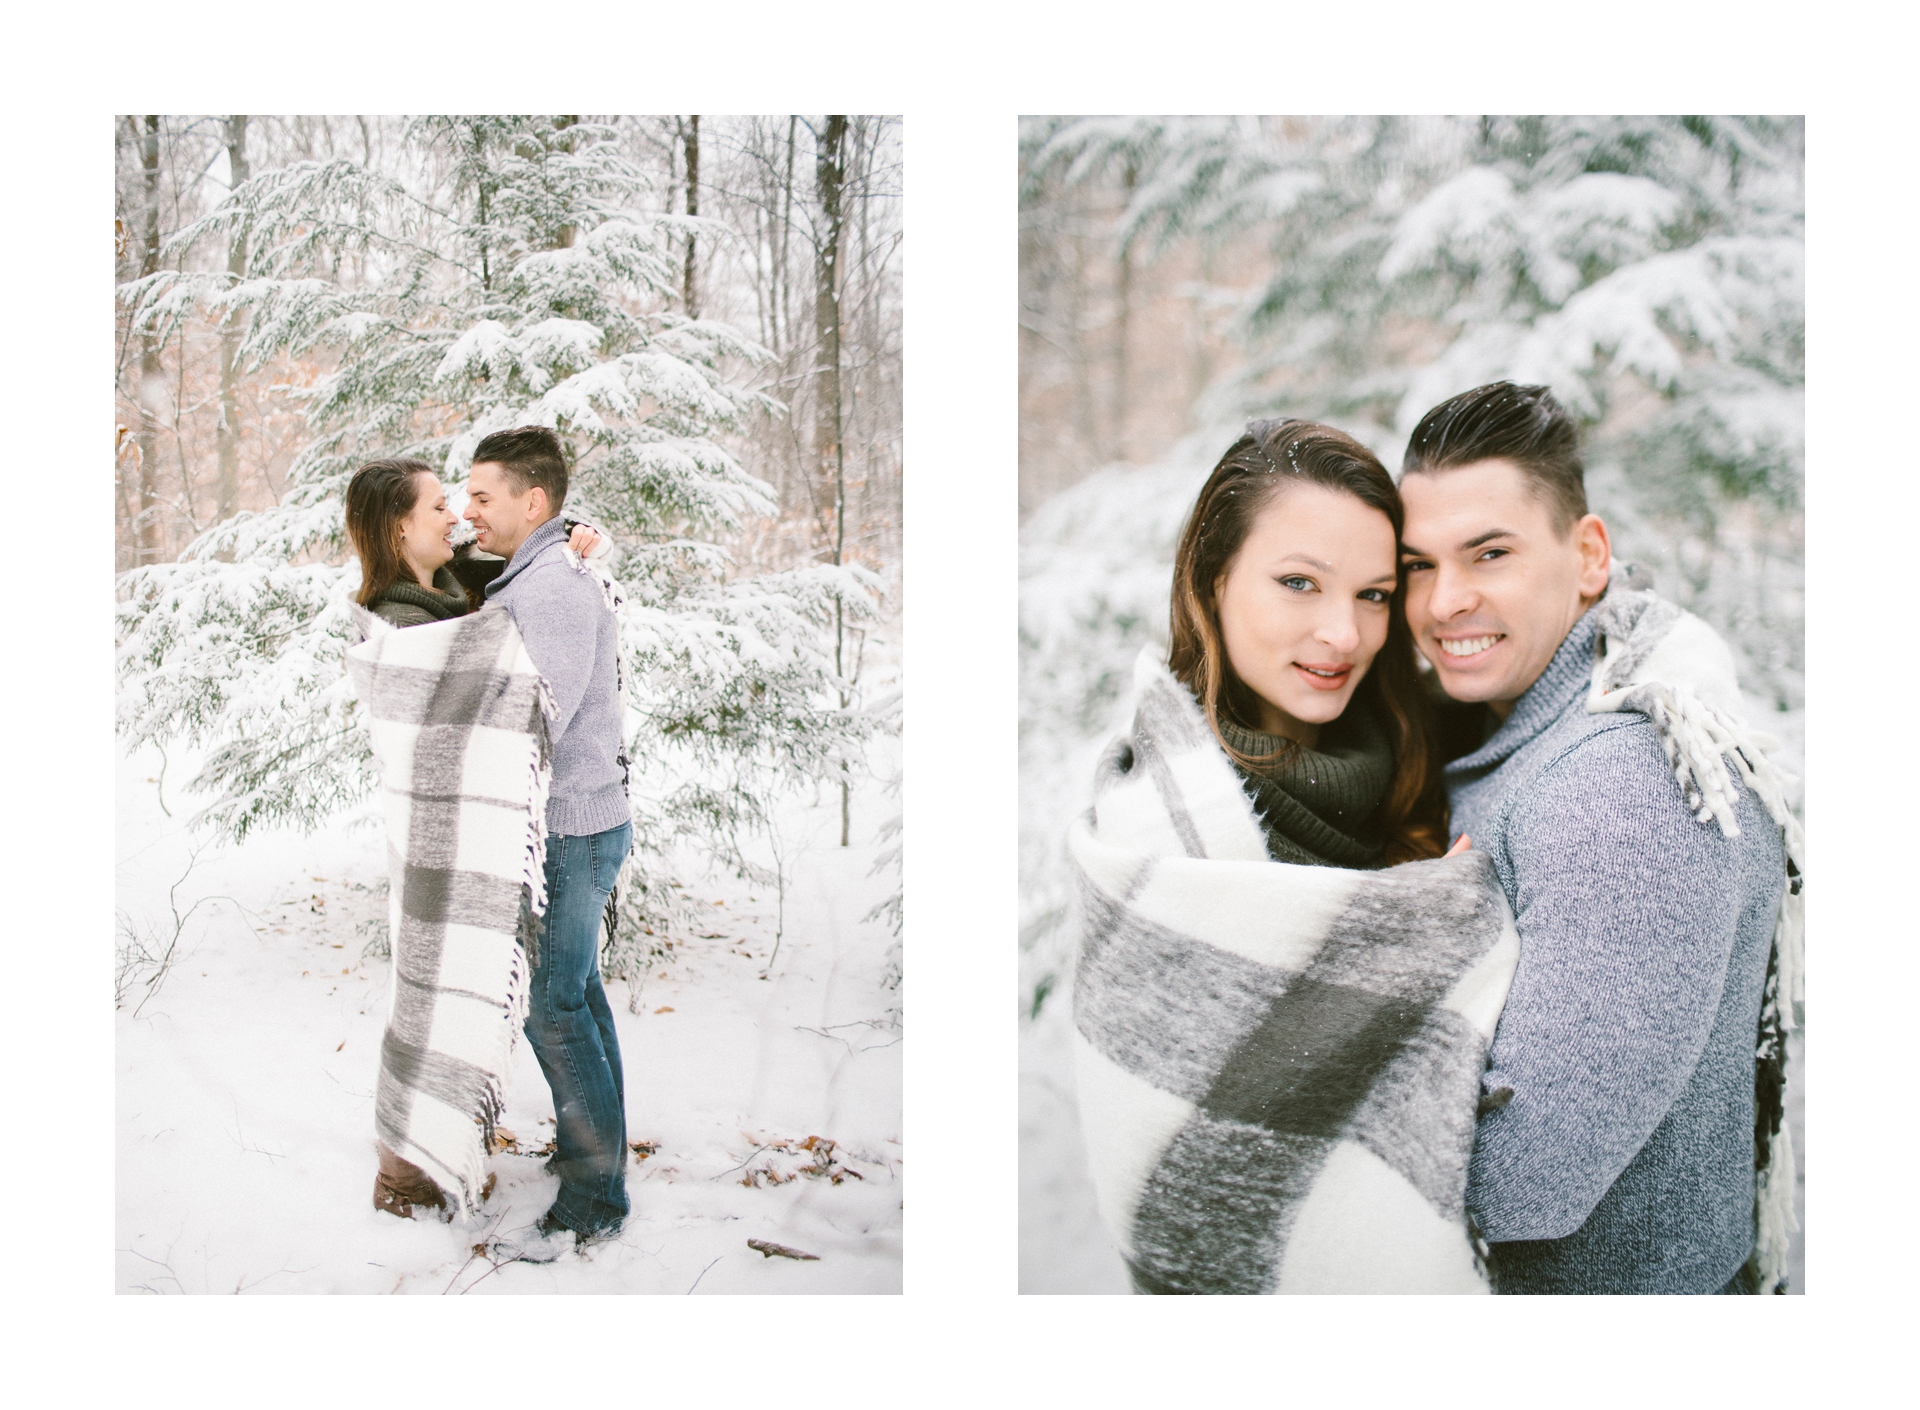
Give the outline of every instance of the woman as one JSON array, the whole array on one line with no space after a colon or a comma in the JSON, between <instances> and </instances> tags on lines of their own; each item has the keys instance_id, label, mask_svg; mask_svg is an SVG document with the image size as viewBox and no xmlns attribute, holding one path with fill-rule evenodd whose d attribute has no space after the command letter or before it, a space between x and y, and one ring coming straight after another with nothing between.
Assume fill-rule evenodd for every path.
<instances>
[{"instance_id":1,"label":"woman","mask_svg":"<svg viewBox=\"0 0 1920 1410\"><path fill-rule=\"evenodd\" d=\"M1359 443L1331 428L1301 421L1261 421L1229 449L1204 485L1178 546L1172 600L1169 670L1193 695L1253 797L1275 860L1347 867L1376 867L1443 853L1446 818L1424 690L1404 614L1395 608L1403 511L1397 489L1378 460Z\"/></svg>"},{"instance_id":2,"label":"woman","mask_svg":"<svg viewBox=\"0 0 1920 1410\"><path fill-rule=\"evenodd\" d=\"M1299 421L1258 421L1229 448L1204 485L1176 550L1168 664L1145 652L1136 669L1139 704L1131 729L1109 749L1096 776L1094 808L1071 834L1086 919L1074 999L1081 1108L1099 1204L1141 1292L1486 1291L1467 1228L1463 1189L1485 1052L1518 954L1512 922L1484 854L1445 850L1445 804L1412 644L1398 606L1400 500L1388 473L1364 446L1330 427Z\"/></svg>"},{"instance_id":3,"label":"woman","mask_svg":"<svg viewBox=\"0 0 1920 1410\"><path fill-rule=\"evenodd\" d=\"M446 495L428 464L414 458L397 458L372 461L355 473L345 494L346 530L363 569L357 601L399 628L465 615L472 608L467 593L448 566L455 554L449 538L459 519L448 507Z\"/></svg>"},{"instance_id":4,"label":"woman","mask_svg":"<svg viewBox=\"0 0 1920 1410\"><path fill-rule=\"evenodd\" d=\"M345 497L345 522L349 539L362 567L362 581L355 600L397 627L410 627L462 616L479 607L484 583L504 567L504 560L454 550L449 537L460 519L449 509L445 492L429 466L416 458L376 459L360 468L350 480ZM379 1142L374 1207L410 1219L416 1206L445 1210L445 1195L425 1171ZM601 537L590 525L574 523L568 545L582 557L593 556ZM457 556L470 565L465 584L452 568Z\"/></svg>"}]
</instances>

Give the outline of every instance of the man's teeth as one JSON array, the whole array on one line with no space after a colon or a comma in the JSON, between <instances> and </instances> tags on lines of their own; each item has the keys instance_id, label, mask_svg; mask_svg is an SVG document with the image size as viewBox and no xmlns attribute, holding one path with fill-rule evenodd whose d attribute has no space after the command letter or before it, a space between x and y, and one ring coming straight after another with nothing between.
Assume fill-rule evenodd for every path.
<instances>
[{"instance_id":1,"label":"man's teeth","mask_svg":"<svg viewBox=\"0 0 1920 1410\"><path fill-rule=\"evenodd\" d=\"M1468 639L1456 640L1440 640L1439 645L1446 654L1458 657L1477 654L1490 648L1501 638L1496 634Z\"/></svg>"}]
</instances>

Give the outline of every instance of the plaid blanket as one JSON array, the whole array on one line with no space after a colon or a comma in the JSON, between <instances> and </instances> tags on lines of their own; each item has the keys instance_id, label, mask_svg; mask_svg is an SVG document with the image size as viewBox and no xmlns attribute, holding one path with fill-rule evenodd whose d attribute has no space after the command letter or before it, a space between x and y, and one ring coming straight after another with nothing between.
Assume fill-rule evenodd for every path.
<instances>
[{"instance_id":1,"label":"plaid blanket","mask_svg":"<svg viewBox=\"0 0 1920 1410\"><path fill-rule=\"evenodd\" d=\"M1073 993L1079 1101L1099 1207L1141 1291L1158 1293L1487 1292L1468 1228L1463 1198L1484 1060L1518 956L1518 936L1487 856L1477 852L1374 872L1273 863L1246 793L1191 696L1146 652L1136 667L1139 706L1131 731L1112 744L1097 770L1094 807L1070 833L1085 927Z\"/></svg>"},{"instance_id":2,"label":"plaid blanket","mask_svg":"<svg viewBox=\"0 0 1920 1410\"><path fill-rule=\"evenodd\" d=\"M479 1207L488 1141L504 1100L510 1054L526 1014L531 951L545 906L544 855L550 697L505 608L489 607L469 616L398 630L364 610L354 612L366 639L346 652L348 668L368 719L388 825L393 986L376 1093L376 1130L391 1149L423 1168L471 1214Z\"/></svg>"}]
</instances>

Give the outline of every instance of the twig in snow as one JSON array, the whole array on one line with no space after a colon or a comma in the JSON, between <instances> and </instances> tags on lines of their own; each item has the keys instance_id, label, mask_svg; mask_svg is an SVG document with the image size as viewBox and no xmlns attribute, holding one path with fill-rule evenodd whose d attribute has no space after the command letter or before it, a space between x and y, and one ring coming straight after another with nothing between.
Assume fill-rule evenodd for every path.
<instances>
[{"instance_id":1,"label":"twig in snow","mask_svg":"<svg viewBox=\"0 0 1920 1410\"><path fill-rule=\"evenodd\" d=\"M770 848L774 856L777 893L777 908L776 941L760 978L768 978L775 963L784 934L784 905L787 876L786 861L776 820L770 814L767 819L766 830Z\"/></svg>"},{"instance_id":2,"label":"twig in snow","mask_svg":"<svg viewBox=\"0 0 1920 1410\"><path fill-rule=\"evenodd\" d=\"M156 742L156 748L160 755L161 762L158 776L155 781L157 800L164 814L171 820L172 816L164 801L164 778L167 766L167 761L164 749Z\"/></svg>"},{"instance_id":3,"label":"twig in snow","mask_svg":"<svg viewBox=\"0 0 1920 1410\"><path fill-rule=\"evenodd\" d=\"M184 1286L167 1261L154 1258L135 1249L128 1248L121 1251L143 1258L165 1270L165 1276L174 1282L178 1291L185 1293ZM159 1295L160 1291L145 1283L139 1283L134 1286Z\"/></svg>"},{"instance_id":4,"label":"twig in snow","mask_svg":"<svg viewBox=\"0 0 1920 1410\"><path fill-rule=\"evenodd\" d=\"M455 1273L442 1295L450 1293L460 1277L477 1257L484 1257L491 1244L491 1236L505 1218L504 1209L483 1231L481 1240L471 1246L468 1258ZM493 1264L491 1271L497 1271L500 1264ZM476 1278L475 1284L481 1280Z\"/></svg>"},{"instance_id":5,"label":"twig in snow","mask_svg":"<svg viewBox=\"0 0 1920 1410\"><path fill-rule=\"evenodd\" d=\"M805 1031L835 1041L841 1042L847 1049L849 1055L853 1055L855 1050L849 1041L836 1035L821 1029L800 1025L795 1025L795 1031Z\"/></svg>"},{"instance_id":6,"label":"twig in snow","mask_svg":"<svg viewBox=\"0 0 1920 1410\"><path fill-rule=\"evenodd\" d=\"M708 1271L720 1261L718 1257L706 1266L696 1278L688 1290L688 1295L690 1296Z\"/></svg>"},{"instance_id":7,"label":"twig in snow","mask_svg":"<svg viewBox=\"0 0 1920 1410\"><path fill-rule=\"evenodd\" d=\"M244 1137L244 1131L237 1105L237 1096L233 1100L236 1125L236 1133L234 1138L244 1152L261 1154L274 1161L285 1156L285 1152L271 1152L246 1144Z\"/></svg>"}]
</instances>

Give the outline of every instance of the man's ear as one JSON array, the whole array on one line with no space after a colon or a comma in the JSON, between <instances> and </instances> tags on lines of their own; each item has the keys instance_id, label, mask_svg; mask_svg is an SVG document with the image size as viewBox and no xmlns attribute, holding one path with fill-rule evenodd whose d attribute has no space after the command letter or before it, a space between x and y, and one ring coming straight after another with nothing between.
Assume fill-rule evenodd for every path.
<instances>
[{"instance_id":1,"label":"man's ear","mask_svg":"<svg viewBox=\"0 0 1920 1410\"><path fill-rule=\"evenodd\" d=\"M541 485L530 486L527 496L527 514L530 522L543 522L550 517L547 491Z\"/></svg>"},{"instance_id":2,"label":"man's ear","mask_svg":"<svg viewBox=\"0 0 1920 1410\"><path fill-rule=\"evenodd\" d=\"M1573 535L1580 562L1580 571L1577 584L1583 604L1589 605L1599 597L1607 585L1611 563L1610 536L1604 523L1597 514L1588 513L1573 526Z\"/></svg>"}]
</instances>

